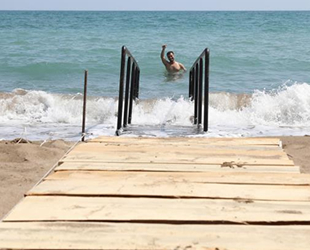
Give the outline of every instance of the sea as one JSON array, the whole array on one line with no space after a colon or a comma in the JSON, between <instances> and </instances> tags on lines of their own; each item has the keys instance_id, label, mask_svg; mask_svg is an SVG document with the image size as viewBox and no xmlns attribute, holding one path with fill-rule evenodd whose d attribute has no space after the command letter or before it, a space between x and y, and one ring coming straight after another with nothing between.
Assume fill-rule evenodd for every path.
<instances>
[{"instance_id":1,"label":"sea","mask_svg":"<svg viewBox=\"0 0 310 250\"><path fill-rule=\"evenodd\" d=\"M86 121L86 139L102 135L114 136L117 122L120 73L121 47L126 46L139 64L140 70L140 81L139 100L134 103L131 125L121 136L148 136L161 137L182 136L205 137L240 137L310 135L310 11L103 11L0 11L0 140L10 140L16 138L24 138L28 140L46 140L61 139L75 141L80 140L81 136L83 101L84 71L88 70L88 79ZM189 69L204 49L208 48L210 52L210 91L208 132L202 132L193 125L194 104L188 97L189 75L188 71L176 78L168 77L160 58L160 54L163 43L175 53L175 59Z\"/></svg>"}]
</instances>

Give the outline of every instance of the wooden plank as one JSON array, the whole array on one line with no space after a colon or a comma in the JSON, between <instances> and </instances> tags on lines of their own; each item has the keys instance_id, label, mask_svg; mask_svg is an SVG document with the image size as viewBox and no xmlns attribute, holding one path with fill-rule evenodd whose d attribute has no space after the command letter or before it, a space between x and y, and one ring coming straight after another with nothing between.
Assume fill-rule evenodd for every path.
<instances>
[{"instance_id":1,"label":"wooden plank","mask_svg":"<svg viewBox=\"0 0 310 250\"><path fill-rule=\"evenodd\" d=\"M127 144L117 144L95 143L81 143L74 148L62 161L89 161L112 162L138 162L183 163L197 163L220 164L233 161L241 164L288 165L294 165L293 163L283 151L273 150L245 148L242 149L238 148L220 147L222 148L205 148L197 146L191 147L187 145L184 138L178 138L178 145L169 145L158 143L154 143L158 140L166 141L163 139L134 139L130 138L129 140L142 142L150 140L154 144ZM240 141L249 141L248 139Z\"/></svg>"},{"instance_id":2,"label":"wooden plank","mask_svg":"<svg viewBox=\"0 0 310 250\"><path fill-rule=\"evenodd\" d=\"M247 164L272 165L285 165L292 166L294 165L293 161L289 160L286 156L273 156L237 155L226 155L202 154L204 153L199 154L199 153L191 155L185 153L179 152L175 153L171 152L164 152L160 153L154 152L130 152L124 153L110 152L106 153L102 152L80 151L76 150L71 152L61 160L63 161L89 161L112 162L135 162L133 163L142 162L167 163L197 163L220 164L233 161L242 164L249 163Z\"/></svg>"},{"instance_id":3,"label":"wooden plank","mask_svg":"<svg viewBox=\"0 0 310 250\"><path fill-rule=\"evenodd\" d=\"M87 142L85 143L79 143L79 145L85 145L89 146L96 145L100 145L101 147L114 148L117 150L119 148L126 148L130 147L137 148L153 148L155 147L161 149L176 149L181 150L179 149L186 150L192 149L211 150L246 150L244 149L255 151L266 151L281 152L285 152L282 148L278 146L268 145L249 145L245 144L237 145L239 144L231 145L216 145L212 144L192 143L181 142L175 143L155 143L157 142L152 143L148 142L144 143L134 143L126 142L128 143L106 142Z\"/></svg>"},{"instance_id":4,"label":"wooden plank","mask_svg":"<svg viewBox=\"0 0 310 250\"><path fill-rule=\"evenodd\" d=\"M217 158L210 156L211 157L193 158L182 156L177 158L170 155L159 155L153 154L145 155L141 154L127 155L110 155L105 156L98 154L80 154L73 156L69 156L63 159L62 158L62 162L87 162L110 163L121 163L125 162L130 163L150 163L173 164L195 164L218 165L225 164L228 162L234 162L240 165L260 165L277 166L275 165L284 166L294 166L293 162L288 160L263 159L247 157L225 157Z\"/></svg>"},{"instance_id":5,"label":"wooden plank","mask_svg":"<svg viewBox=\"0 0 310 250\"><path fill-rule=\"evenodd\" d=\"M250 145L275 145L280 146L280 138L260 137L234 138L217 138L195 137L168 137L163 138L157 137L156 138L152 137L116 137L102 136L95 138L87 141L90 142L125 143L132 143L130 144L137 143L135 144L142 143L144 144L149 143L155 144L158 143L172 144L179 143L195 143L221 145L243 145L241 144Z\"/></svg>"},{"instance_id":6,"label":"wooden plank","mask_svg":"<svg viewBox=\"0 0 310 250\"><path fill-rule=\"evenodd\" d=\"M46 177L46 180L60 180L75 179L79 180L81 179L102 182L102 183L122 181L128 181L129 180L138 184L150 180L156 183L168 182L179 183L212 183L235 184L250 184L273 185L287 185L310 186L310 174L275 173L264 173L230 172L203 172L199 173L191 172L186 173L172 172L151 172L109 171L57 171Z\"/></svg>"},{"instance_id":7,"label":"wooden plank","mask_svg":"<svg viewBox=\"0 0 310 250\"><path fill-rule=\"evenodd\" d=\"M238 184L208 183L200 178L196 182L195 178L191 180L184 174L175 179L172 174L153 176L155 175L147 175L143 173L133 173L118 175L112 173L104 175L92 172L84 173L73 173L66 178L46 180L31 190L27 195L58 195L91 196L109 196L162 197L195 198L228 199L260 200L271 201L310 201L310 186L271 185Z\"/></svg>"},{"instance_id":8,"label":"wooden plank","mask_svg":"<svg viewBox=\"0 0 310 250\"><path fill-rule=\"evenodd\" d=\"M88 158L82 155L75 157L75 156L62 159L59 163L69 162L74 163L110 163L115 164L119 163L124 164L138 164L143 165L147 164L162 165L168 165L172 164L177 165L181 165L194 166L192 165L219 166L228 167L232 164L234 168L242 168L245 166L287 166L294 167L293 163L292 161L274 160L257 159L249 158L230 158L226 157L220 158L214 158L206 159L198 158L194 159L194 158L181 157L177 159L167 156L166 157L156 156L149 155L144 157L140 157L139 155L131 156L121 156L103 157L95 155L90 155Z\"/></svg>"},{"instance_id":9,"label":"wooden plank","mask_svg":"<svg viewBox=\"0 0 310 250\"><path fill-rule=\"evenodd\" d=\"M32 250L36 249L83 250L114 250L119 249L123 250L127 249L143 250L166 249L178 249L183 250L187 249L208 250L276 250L308 250L310 243L310 226L262 226L212 225L168 225L121 223L78 223L67 222L63 223L0 223L0 249L23 249Z\"/></svg>"},{"instance_id":10,"label":"wooden plank","mask_svg":"<svg viewBox=\"0 0 310 250\"><path fill-rule=\"evenodd\" d=\"M71 154L83 152L96 152L106 154L114 153L118 154L127 153L164 153L178 154L195 155L199 154L208 155L239 155L262 156L276 158L281 158L288 159L286 153L282 150L271 150L264 148L258 148L248 147L244 148L218 147L212 147L204 148L199 146L167 145L130 145L132 144L125 145L121 145L97 143L80 143L70 152Z\"/></svg>"},{"instance_id":11,"label":"wooden plank","mask_svg":"<svg viewBox=\"0 0 310 250\"><path fill-rule=\"evenodd\" d=\"M224 166L220 164L193 164L189 163L185 164L181 164L149 163L136 163L124 162L116 163L89 161L65 161L55 168L56 171L79 170L83 171L87 170L88 171L98 170L103 171L153 171L170 172L174 171L185 172L230 172L257 172L280 173L299 173L300 171L298 167L294 166L287 166L277 165L273 166L269 165L252 165L246 164L240 168L235 164Z\"/></svg>"},{"instance_id":12,"label":"wooden plank","mask_svg":"<svg viewBox=\"0 0 310 250\"><path fill-rule=\"evenodd\" d=\"M163 152L167 151L172 152L184 152L188 154L198 153L211 154L209 153L220 154L238 154L261 155L265 153L268 155L286 155L283 150L278 148L258 147L248 146L244 147L218 146L213 146L203 147L203 145L199 145L195 144L191 145L181 144L175 145L155 144L120 144L98 143L79 143L74 149L73 151L78 151L83 150L87 151L108 152L121 152L125 151L142 152L148 151L155 152Z\"/></svg>"},{"instance_id":13,"label":"wooden plank","mask_svg":"<svg viewBox=\"0 0 310 250\"><path fill-rule=\"evenodd\" d=\"M133 222L196 223L220 223L224 222L249 224L247 223L301 223L305 224L310 222L310 202L278 202L256 201L226 200L184 199L124 198L83 197L43 196L27 196L19 205L14 208L4 221L10 222L15 221L78 221Z\"/></svg>"}]
</instances>

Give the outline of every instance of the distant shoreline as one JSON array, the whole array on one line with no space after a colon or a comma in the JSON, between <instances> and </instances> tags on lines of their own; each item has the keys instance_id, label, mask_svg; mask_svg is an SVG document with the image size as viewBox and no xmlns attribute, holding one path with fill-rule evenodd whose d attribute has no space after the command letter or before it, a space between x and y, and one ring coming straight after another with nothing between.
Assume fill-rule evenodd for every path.
<instances>
[{"instance_id":1,"label":"distant shoreline","mask_svg":"<svg viewBox=\"0 0 310 250\"><path fill-rule=\"evenodd\" d=\"M7 9L9 10L0 10L0 12L6 12L4 11L11 12L309 12L310 10L30 10L32 9L26 10L12 10Z\"/></svg>"}]
</instances>

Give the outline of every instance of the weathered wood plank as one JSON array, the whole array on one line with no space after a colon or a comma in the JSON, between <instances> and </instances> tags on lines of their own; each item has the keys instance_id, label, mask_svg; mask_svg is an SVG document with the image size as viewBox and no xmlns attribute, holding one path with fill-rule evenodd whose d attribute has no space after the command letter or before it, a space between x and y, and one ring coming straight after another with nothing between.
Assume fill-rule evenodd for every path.
<instances>
[{"instance_id":1,"label":"weathered wood plank","mask_svg":"<svg viewBox=\"0 0 310 250\"><path fill-rule=\"evenodd\" d=\"M114 153L118 154L125 153L163 153L178 154L180 153L188 155L225 155L241 155L262 156L276 158L281 158L288 159L286 153L282 150L271 150L264 148L257 148L247 147L241 148L219 147L214 147L204 148L197 145L193 146L189 146L161 145L134 145L130 144L126 145L120 145L97 143L79 143L71 152L71 154L83 152L96 152L106 154Z\"/></svg>"},{"instance_id":2,"label":"weathered wood plank","mask_svg":"<svg viewBox=\"0 0 310 250\"><path fill-rule=\"evenodd\" d=\"M195 163L222 164L225 162L229 162L234 161L244 165L245 163L250 164L263 165L281 165L294 166L293 161L290 160L283 156L265 156L243 155L217 155L209 154L211 155L201 154L197 153L197 154L190 155L181 152L177 153L168 152L164 153L150 152L139 152L115 153L111 152L105 153L85 151L71 151L66 157L61 160L64 161L90 161L113 162L132 162L136 163L139 162L170 163Z\"/></svg>"},{"instance_id":3,"label":"weathered wood plank","mask_svg":"<svg viewBox=\"0 0 310 250\"><path fill-rule=\"evenodd\" d=\"M197 141L196 139L188 138L177 138L178 144L172 145L159 142L172 141L168 138L145 138L141 139L137 138L133 138L113 139L109 138L106 140L115 141L127 141L127 144L95 143L80 143L67 155L61 161L81 161L114 162L140 162L163 163L193 163L200 164L204 163L211 164L221 164L232 161L236 162L240 165L248 164L271 165L286 165L293 166L294 164L282 150L269 150L249 147L239 148L232 148L225 144L219 148L204 148L198 144L186 144L186 140L193 141ZM143 144L130 144L129 141L147 142ZM231 138L227 139L214 141L236 141ZM237 141L246 142L253 141L248 139L242 140L239 139ZM257 139L260 142L265 140ZM152 142L150 145L147 141ZM275 138L271 138L273 142Z\"/></svg>"},{"instance_id":4,"label":"weathered wood plank","mask_svg":"<svg viewBox=\"0 0 310 250\"><path fill-rule=\"evenodd\" d=\"M220 164L197 164L193 163L179 164L168 163L170 164L162 163L141 163L121 162L115 163L95 161L65 161L60 165L55 168L56 171L71 170L78 170L85 171L83 170L117 171L154 171L171 172L175 171L184 172L229 172L258 172L281 173L299 173L300 169L296 166L268 165L252 165L246 164L241 167L236 166L237 163L232 163L225 166Z\"/></svg>"},{"instance_id":5,"label":"weathered wood plank","mask_svg":"<svg viewBox=\"0 0 310 250\"><path fill-rule=\"evenodd\" d=\"M83 143L79 143L79 145L86 145L90 147L93 145L100 145L100 147L112 148L118 150L116 149L129 148L137 148L135 149L144 148L152 148L156 147L160 150L168 149L188 150L192 149L209 150L244 150L261 151L284 152L282 148L278 146L260 145L249 145L245 144L237 145L239 144L233 145L216 145L209 143L210 144L194 143L185 143L187 142L181 143L182 142L168 144L166 143L153 143L148 142L144 144L142 143L133 143L127 142L129 143L107 142L85 142Z\"/></svg>"},{"instance_id":6,"label":"weathered wood plank","mask_svg":"<svg viewBox=\"0 0 310 250\"><path fill-rule=\"evenodd\" d=\"M185 156L189 158L202 157L210 158L210 156L218 158L221 157L251 157L255 158L268 159L289 160L287 154L282 151L261 150L243 149L231 149L225 148L207 149L198 147L196 148L190 147L186 148L182 147L159 147L155 145L151 146L147 146L145 145L137 147L135 146L118 146L102 144L98 143L84 143L76 146L69 154L71 157L76 155L87 154L98 154L102 157L107 156L122 155L126 154L129 155L167 155L177 159L181 156Z\"/></svg>"},{"instance_id":7,"label":"weathered wood plank","mask_svg":"<svg viewBox=\"0 0 310 250\"><path fill-rule=\"evenodd\" d=\"M0 249L23 249L32 250L36 249L83 250L103 250L129 249L141 250L170 249L225 250L293 250L308 250L310 243L310 226L261 226L211 225L178 225L134 224L123 223L119 224L107 223L73 223L68 222L64 223L0 223Z\"/></svg>"},{"instance_id":8,"label":"weathered wood plank","mask_svg":"<svg viewBox=\"0 0 310 250\"><path fill-rule=\"evenodd\" d=\"M143 173L125 174L117 176L112 174L104 176L88 172L81 174L76 173L61 179L52 179L46 180L31 190L27 195L58 195L91 196L114 196L157 197L200 198L223 199L237 199L275 201L310 201L310 186L271 185L237 184L231 184L207 183L200 178L196 181L187 179L185 175L174 178L172 174L166 176L161 175L162 178L144 174ZM94 176L93 178L88 175Z\"/></svg>"},{"instance_id":9,"label":"weathered wood plank","mask_svg":"<svg viewBox=\"0 0 310 250\"><path fill-rule=\"evenodd\" d=\"M151 181L157 183L169 182L178 183L213 183L236 184L250 184L273 185L287 185L310 186L310 174L276 173L258 173L236 172L198 172L200 173L192 172L185 173L183 172L143 172L139 171L135 172L125 171L76 171L61 171L55 172L45 178L48 180L72 180L74 179L81 180L79 179L102 182L104 185L108 182L114 183L120 181L131 181L137 184Z\"/></svg>"},{"instance_id":10,"label":"weathered wood plank","mask_svg":"<svg viewBox=\"0 0 310 250\"><path fill-rule=\"evenodd\" d=\"M27 196L19 205L14 208L4 221L10 222L15 221L101 221L110 222L114 221L129 222L139 222L192 223L218 223L222 222L241 223L310 223L310 202L278 202L256 201L226 200L186 199L121 198L86 197L40 196Z\"/></svg>"},{"instance_id":11,"label":"weathered wood plank","mask_svg":"<svg viewBox=\"0 0 310 250\"><path fill-rule=\"evenodd\" d=\"M186 143L193 143L197 144L199 143L203 144L224 145L243 145L241 144L250 145L274 145L279 146L280 142L279 138L259 137L254 138L250 137L244 138L216 138L194 137L170 137L166 138L155 137L157 138L151 137L115 137L101 136L103 137L98 137L87 141L89 142L118 143L131 143L140 144L138 143L146 144L150 143L154 144L159 143L169 144Z\"/></svg>"}]
</instances>

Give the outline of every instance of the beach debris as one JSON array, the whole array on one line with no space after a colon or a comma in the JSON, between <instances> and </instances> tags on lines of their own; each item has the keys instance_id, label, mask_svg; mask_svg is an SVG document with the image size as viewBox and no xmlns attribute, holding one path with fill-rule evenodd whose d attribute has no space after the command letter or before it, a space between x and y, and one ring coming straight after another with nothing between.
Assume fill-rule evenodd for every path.
<instances>
[{"instance_id":1,"label":"beach debris","mask_svg":"<svg viewBox=\"0 0 310 250\"><path fill-rule=\"evenodd\" d=\"M47 141L48 140L44 140L40 145L41 148Z\"/></svg>"},{"instance_id":2,"label":"beach debris","mask_svg":"<svg viewBox=\"0 0 310 250\"><path fill-rule=\"evenodd\" d=\"M226 167L233 168L237 167L240 168L244 168L243 166L247 163L245 162L238 162L232 161L230 162L224 162L221 164L221 168Z\"/></svg>"},{"instance_id":3,"label":"beach debris","mask_svg":"<svg viewBox=\"0 0 310 250\"><path fill-rule=\"evenodd\" d=\"M32 143L32 142L26 139L22 138L16 138L12 140L11 141L11 142L16 144L23 143Z\"/></svg>"},{"instance_id":4,"label":"beach debris","mask_svg":"<svg viewBox=\"0 0 310 250\"><path fill-rule=\"evenodd\" d=\"M288 154L287 155L290 160L294 159L294 157L292 155Z\"/></svg>"},{"instance_id":5,"label":"beach debris","mask_svg":"<svg viewBox=\"0 0 310 250\"><path fill-rule=\"evenodd\" d=\"M255 202L251 199L249 199L237 197L237 198L232 199L235 201L235 202L248 204L253 203Z\"/></svg>"},{"instance_id":6,"label":"beach debris","mask_svg":"<svg viewBox=\"0 0 310 250\"><path fill-rule=\"evenodd\" d=\"M300 211L294 210L279 210L275 212L279 213L292 214L304 214Z\"/></svg>"}]
</instances>

